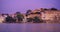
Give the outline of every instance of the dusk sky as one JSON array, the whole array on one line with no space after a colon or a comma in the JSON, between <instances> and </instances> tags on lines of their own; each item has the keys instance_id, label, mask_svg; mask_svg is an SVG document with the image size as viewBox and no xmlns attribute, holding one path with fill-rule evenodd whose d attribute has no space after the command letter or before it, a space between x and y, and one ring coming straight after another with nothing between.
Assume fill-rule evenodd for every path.
<instances>
[{"instance_id":1,"label":"dusk sky","mask_svg":"<svg viewBox=\"0 0 60 32\"><path fill-rule=\"evenodd\" d=\"M25 10L31 9L32 10L42 8L50 8L54 7L55 8L60 9L60 0L0 0L0 13L14 13L18 11L22 13L25 13L27 11Z\"/></svg>"}]
</instances>

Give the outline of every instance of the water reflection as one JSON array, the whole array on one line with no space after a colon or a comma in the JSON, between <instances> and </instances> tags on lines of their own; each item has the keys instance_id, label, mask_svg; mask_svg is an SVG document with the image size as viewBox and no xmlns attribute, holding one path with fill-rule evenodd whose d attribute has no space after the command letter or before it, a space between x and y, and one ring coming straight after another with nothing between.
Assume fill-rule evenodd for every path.
<instances>
[{"instance_id":1,"label":"water reflection","mask_svg":"<svg viewBox=\"0 0 60 32\"><path fill-rule=\"evenodd\" d=\"M11 24L7 23L9 24L3 23L1 24L0 25L0 32L60 32L60 24L52 24L40 23L22 23L24 24L20 23L21 24L17 23L12 23L14 24L10 23Z\"/></svg>"}]
</instances>

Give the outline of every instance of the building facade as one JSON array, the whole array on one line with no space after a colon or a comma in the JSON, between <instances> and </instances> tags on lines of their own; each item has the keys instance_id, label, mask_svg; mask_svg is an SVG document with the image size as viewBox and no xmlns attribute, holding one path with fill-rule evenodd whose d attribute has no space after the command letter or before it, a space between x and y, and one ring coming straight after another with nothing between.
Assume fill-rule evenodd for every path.
<instances>
[{"instance_id":1,"label":"building facade","mask_svg":"<svg viewBox=\"0 0 60 32\"><path fill-rule=\"evenodd\" d=\"M32 11L33 14L28 15L28 18L31 18L29 17L34 18L36 15L38 17L47 23L60 23L60 11L58 10L49 10L39 9L41 10L37 9ZM40 12L40 14L36 14L36 12ZM35 14L34 15L34 13L35 13Z\"/></svg>"}]
</instances>

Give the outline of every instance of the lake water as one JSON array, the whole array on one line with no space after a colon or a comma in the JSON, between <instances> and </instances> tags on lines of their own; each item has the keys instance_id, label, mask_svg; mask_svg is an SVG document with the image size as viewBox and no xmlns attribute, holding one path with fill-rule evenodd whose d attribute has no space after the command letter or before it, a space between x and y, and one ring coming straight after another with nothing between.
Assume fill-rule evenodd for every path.
<instances>
[{"instance_id":1,"label":"lake water","mask_svg":"<svg viewBox=\"0 0 60 32\"><path fill-rule=\"evenodd\" d=\"M0 32L60 32L60 24L52 24L40 23L0 23Z\"/></svg>"}]
</instances>

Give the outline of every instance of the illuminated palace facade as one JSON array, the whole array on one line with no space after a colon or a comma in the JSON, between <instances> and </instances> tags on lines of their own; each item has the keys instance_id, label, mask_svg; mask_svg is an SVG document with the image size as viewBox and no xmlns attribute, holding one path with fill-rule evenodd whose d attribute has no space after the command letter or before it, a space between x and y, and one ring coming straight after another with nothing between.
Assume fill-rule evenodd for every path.
<instances>
[{"instance_id":1,"label":"illuminated palace facade","mask_svg":"<svg viewBox=\"0 0 60 32\"><path fill-rule=\"evenodd\" d=\"M32 11L30 15L29 14L27 18L31 18L30 17L32 18L36 16L38 17L47 23L60 23L60 11L58 10L53 10L47 9L49 10L45 10L42 8L40 9L36 9Z\"/></svg>"},{"instance_id":2,"label":"illuminated palace facade","mask_svg":"<svg viewBox=\"0 0 60 32\"><path fill-rule=\"evenodd\" d=\"M60 10L56 10L46 9L41 8L39 9L32 10L28 16L25 15L27 14L21 14L24 15L23 23L24 21L24 23L27 22L27 18L33 18L37 16L40 20L43 20L43 22L50 23L60 23ZM6 17L2 17L0 14L0 22L1 24L3 20L4 22L5 18ZM8 14L13 17L15 16L15 14L10 14L12 15ZM5 14L5 16L6 16L6 15Z\"/></svg>"}]
</instances>

